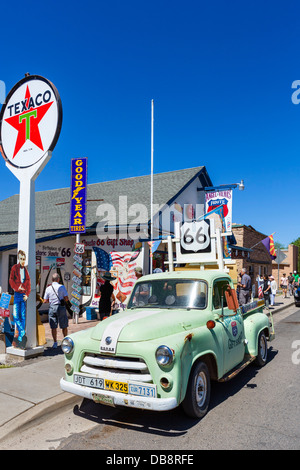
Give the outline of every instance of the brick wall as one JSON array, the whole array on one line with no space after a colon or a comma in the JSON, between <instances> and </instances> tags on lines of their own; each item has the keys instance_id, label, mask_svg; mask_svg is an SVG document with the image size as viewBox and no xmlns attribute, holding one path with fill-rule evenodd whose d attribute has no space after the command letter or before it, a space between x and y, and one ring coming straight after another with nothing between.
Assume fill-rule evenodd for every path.
<instances>
[{"instance_id":1,"label":"brick wall","mask_svg":"<svg viewBox=\"0 0 300 470\"><path fill-rule=\"evenodd\" d=\"M287 250L282 250L287 256L283 262L279 265L279 271L278 268L278 262L277 264L275 259L272 263L272 274L274 277L277 283L278 283L278 277L279 279L279 283L284 272L287 276L288 276L290 272L294 273L294 271L298 271L298 266L297 268L298 260L299 248L295 245L289 245Z\"/></svg>"}]
</instances>

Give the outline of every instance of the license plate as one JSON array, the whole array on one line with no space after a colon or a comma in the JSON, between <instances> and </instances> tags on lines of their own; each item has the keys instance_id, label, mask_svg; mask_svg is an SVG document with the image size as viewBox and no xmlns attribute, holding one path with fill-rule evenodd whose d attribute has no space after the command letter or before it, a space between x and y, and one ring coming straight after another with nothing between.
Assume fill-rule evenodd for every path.
<instances>
[{"instance_id":1,"label":"license plate","mask_svg":"<svg viewBox=\"0 0 300 470\"><path fill-rule=\"evenodd\" d=\"M124 382L115 381L102 378L95 377L91 377L84 375L74 374L73 381L76 384L88 387L96 388L104 390L108 390L123 393L128 393L128 383Z\"/></svg>"},{"instance_id":2,"label":"license plate","mask_svg":"<svg viewBox=\"0 0 300 470\"><path fill-rule=\"evenodd\" d=\"M105 390L107 390L124 393L128 394L128 383L124 382L113 381L111 380L105 379L105 383L104 386Z\"/></svg>"},{"instance_id":3,"label":"license plate","mask_svg":"<svg viewBox=\"0 0 300 470\"><path fill-rule=\"evenodd\" d=\"M140 383L139 384L135 383L129 383L129 392L127 393L134 395L148 397L152 398L156 398L156 386L154 385L147 385Z\"/></svg>"},{"instance_id":4,"label":"license plate","mask_svg":"<svg viewBox=\"0 0 300 470\"><path fill-rule=\"evenodd\" d=\"M156 385L146 385L143 383L131 383L115 381L107 379L96 377L91 377L84 375L74 374L73 381L76 384L83 386L95 388L103 390L107 390L132 395L148 397L152 398L156 398Z\"/></svg>"},{"instance_id":5,"label":"license plate","mask_svg":"<svg viewBox=\"0 0 300 470\"><path fill-rule=\"evenodd\" d=\"M74 374L73 381L76 384L84 386L102 389L104 389L104 380L103 378L91 377L80 375Z\"/></svg>"},{"instance_id":6,"label":"license plate","mask_svg":"<svg viewBox=\"0 0 300 470\"><path fill-rule=\"evenodd\" d=\"M110 406L115 407L113 398L106 395L94 394L92 394L93 400L95 403L99 403Z\"/></svg>"}]
</instances>

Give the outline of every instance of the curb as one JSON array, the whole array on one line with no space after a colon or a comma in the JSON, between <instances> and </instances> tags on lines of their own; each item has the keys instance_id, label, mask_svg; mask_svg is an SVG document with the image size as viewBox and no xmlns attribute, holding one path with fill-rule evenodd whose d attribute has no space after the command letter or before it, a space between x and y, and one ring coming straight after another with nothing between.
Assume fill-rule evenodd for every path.
<instances>
[{"instance_id":1,"label":"curb","mask_svg":"<svg viewBox=\"0 0 300 470\"><path fill-rule=\"evenodd\" d=\"M36 405L17 416L6 423L0 428L0 443L17 431L19 432L29 428L33 425L35 425L44 420L45 416L49 415L48 417L59 409L61 410L65 407L72 405L75 405L82 402L82 397L75 396L67 392L63 392L58 395Z\"/></svg>"},{"instance_id":2,"label":"curb","mask_svg":"<svg viewBox=\"0 0 300 470\"><path fill-rule=\"evenodd\" d=\"M294 306L294 301L290 302L290 303L277 308L275 308L275 311L271 310L270 313L273 315L283 310L292 306Z\"/></svg>"}]
</instances>

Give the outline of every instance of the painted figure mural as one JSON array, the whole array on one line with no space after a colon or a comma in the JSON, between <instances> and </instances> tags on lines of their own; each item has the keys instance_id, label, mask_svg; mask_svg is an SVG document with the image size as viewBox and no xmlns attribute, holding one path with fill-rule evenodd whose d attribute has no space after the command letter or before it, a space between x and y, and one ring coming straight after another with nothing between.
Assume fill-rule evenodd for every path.
<instances>
[{"instance_id":1,"label":"painted figure mural","mask_svg":"<svg viewBox=\"0 0 300 470\"><path fill-rule=\"evenodd\" d=\"M9 281L10 286L14 291L14 295L13 316L15 323L15 333L14 335L13 346L18 348L25 349L27 340L25 332L26 322L26 302L31 290L31 286L30 277L27 268L25 267L26 255L24 251L20 250L18 252L18 263L12 266Z\"/></svg>"}]
</instances>

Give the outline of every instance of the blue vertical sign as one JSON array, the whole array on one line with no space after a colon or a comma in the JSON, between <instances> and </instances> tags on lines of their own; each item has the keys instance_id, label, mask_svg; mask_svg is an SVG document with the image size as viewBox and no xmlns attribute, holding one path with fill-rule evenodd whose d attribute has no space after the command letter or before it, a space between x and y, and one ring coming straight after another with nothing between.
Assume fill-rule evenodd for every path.
<instances>
[{"instance_id":1,"label":"blue vertical sign","mask_svg":"<svg viewBox=\"0 0 300 470\"><path fill-rule=\"evenodd\" d=\"M82 233L86 233L86 211L87 189L87 158L76 159L71 159L71 181L70 218L69 233L76 234Z\"/></svg>"}]
</instances>

